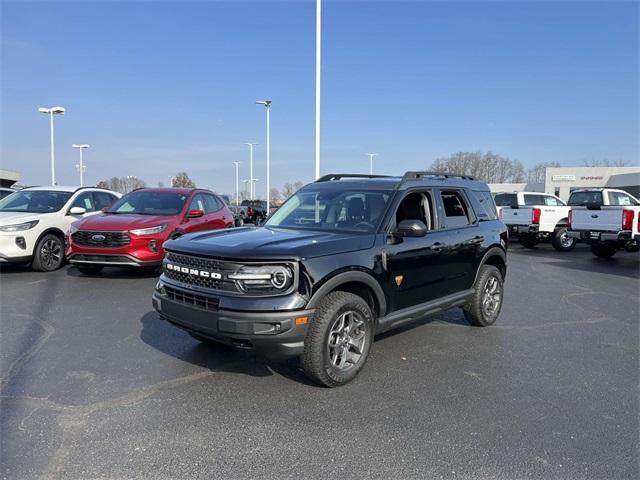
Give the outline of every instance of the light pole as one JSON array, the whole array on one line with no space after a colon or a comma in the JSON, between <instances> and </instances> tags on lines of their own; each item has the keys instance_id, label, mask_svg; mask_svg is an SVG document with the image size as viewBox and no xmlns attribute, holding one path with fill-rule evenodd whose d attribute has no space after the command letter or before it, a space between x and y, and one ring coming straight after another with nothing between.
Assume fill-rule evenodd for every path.
<instances>
[{"instance_id":1,"label":"light pole","mask_svg":"<svg viewBox=\"0 0 640 480\"><path fill-rule=\"evenodd\" d=\"M373 157L379 155L376 153L366 153L368 154L365 154L369 156L370 164L370 169L369 174L372 175L373 173Z\"/></svg>"},{"instance_id":2,"label":"light pole","mask_svg":"<svg viewBox=\"0 0 640 480\"><path fill-rule=\"evenodd\" d=\"M65 108L58 106L49 108L43 107L37 108L40 113L48 114L50 117L50 134L51 156L51 179L52 185L56 185L55 172L55 164L54 141L54 124L53 115L61 115L65 113Z\"/></svg>"},{"instance_id":3,"label":"light pole","mask_svg":"<svg viewBox=\"0 0 640 480\"><path fill-rule=\"evenodd\" d=\"M85 167L83 163L83 150L88 148L91 146L87 144L73 144L72 146L73 148L77 148L79 151L80 156L79 163L77 166L78 169L80 174L80 187L84 186L83 183L83 175Z\"/></svg>"},{"instance_id":4,"label":"light pole","mask_svg":"<svg viewBox=\"0 0 640 480\"><path fill-rule=\"evenodd\" d=\"M246 180L242 180L242 182L244 185L244 191L246 195L247 193L247 184L251 185L251 180L245 179Z\"/></svg>"},{"instance_id":5,"label":"light pole","mask_svg":"<svg viewBox=\"0 0 640 480\"><path fill-rule=\"evenodd\" d=\"M254 142L245 142L245 145L248 145L250 148L250 176L249 180L250 182L250 190L249 195L251 200L255 199L254 198L253 175L253 147L258 144Z\"/></svg>"},{"instance_id":6,"label":"light pole","mask_svg":"<svg viewBox=\"0 0 640 480\"><path fill-rule=\"evenodd\" d=\"M267 201L267 215L270 210L270 109L272 102L271 100L261 100L254 102L257 104L264 105L266 109L266 161L267 165L266 182L266 187L267 193L266 197Z\"/></svg>"},{"instance_id":7,"label":"light pole","mask_svg":"<svg viewBox=\"0 0 640 480\"><path fill-rule=\"evenodd\" d=\"M315 179L320 178L320 105L321 83L321 0L316 0L316 59L315 72L316 76L315 81Z\"/></svg>"},{"instance_id":8,"label":"light pole","mask_svg":"<svg viewBox=\"0 0 640 480\"><path fill-rule=\"evenodd\" d=\"M239 201L239 165L242 162L238 161L233 161L235 162L231 162L235 165L235 182L236 202L236 206L239 206L240 202Z\"/></svg>"}]
</instances>

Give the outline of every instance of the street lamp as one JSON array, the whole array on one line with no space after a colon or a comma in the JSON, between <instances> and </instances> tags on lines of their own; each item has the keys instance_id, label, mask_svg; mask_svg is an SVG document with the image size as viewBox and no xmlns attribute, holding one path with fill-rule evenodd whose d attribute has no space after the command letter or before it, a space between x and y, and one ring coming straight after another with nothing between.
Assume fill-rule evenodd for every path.
<instances>
[{"instance_id":1,"label":"street lamp","mask_svg":"<svg viewBox=\"0 0 640 480\"><path fill-rule=\"evenodd\" d=\"M236 202L236 206L239 206L240 202L239 201L239 175L238 177L239 171L239 165L242 162L238 161L233 161L235 162L231 162L235 165L235 182Z\"/></svg>"},{"instance_id":2,"label":"street lamp","mask_svg":"<svg viewBox=\"0 0 640 480\"><path fill-rule=\"evenodd\" d=\"M84 164L83 163L83 150L88 148L91 146L87 144L73 144L72 146L73 148L77 148L79 151L80 156L79 163L80 164L76 165L79 171L80 175L80 187L84 186L83 183L83 175L85 168Z\"/></svg>"},{"instance_id":3,"label":"street lamp","mask_svg":"<svg viewBox=\"0 0 640 480\"><path fill-rule=\"evenodd\" d=\"M266 180L266 187L267 193L266 197L267 201L267 213L270 209L270 109L272 102L271 100L260 100L255 102L255 103L260 105L264 105L266 109L266 151L267 149L266 158L266 164L267 169Z\"/></svg>"},{"instance_id":4,"label":"street lamp","mask_svg":"<svg viewBox=\"0 0 640 480\"><path fill-rule=\"evenodd\" d=\"M320 178L320 104L321 82L321 0L316 0L316 49L315 80L315 179Z\"/></svg>"},{"instance_id":5,"label":"street lamp","mask_svg":"<svg viewBox=\"0 0 640 480\"><path fill-rule=\"evenodd\" d=\"M379 155L376 153L366 153L368 154L365 154L369 156L370 164L370 175L374 174L373 173L373 157Z\"/></svg>"},{"instance_id":6,"label":"street lamp","mask_svg":"<svg viewBox=\"0 0 640 480\"><path fill-rule=\"evenodd\" d=\"M250 190L249 195L251 200L255 199L254 198L253 176L253 147L258 144L254 142L245 142L245 145L248 145L250 148L250 176L249 181L251 182L250 185Z\"/></svg>"},{"instance_id":7,"label":"street lamp","mask_svg":"<svg viewBox=\"0 0 640 480\"><path fill-rule=\"evenodd\" d=\"M54 115L61 115L65 113L65 108L58 106L49 108L43 107L37 108L40 113L48 114L50 117L50 133L51 155L51 181L52 185L56 185L55 172L55 164L54 141L54 121L53 119Z\"/></svg>"}]
</instances>

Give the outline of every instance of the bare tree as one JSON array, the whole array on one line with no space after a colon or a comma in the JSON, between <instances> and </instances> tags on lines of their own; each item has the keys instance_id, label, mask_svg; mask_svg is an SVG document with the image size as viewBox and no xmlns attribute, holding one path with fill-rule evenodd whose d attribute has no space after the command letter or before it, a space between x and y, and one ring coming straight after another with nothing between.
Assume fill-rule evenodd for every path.
<instances>
[{"instance_id":1,"label":"bare tree","mask_svg":"<svg viewBox=\"0 0 640 480\"><path fill-rule=\"evenodd\" d=\"M282 196L284 200L285 200L295 193L297 191L304 186L303 182L299 181L297 181L293 183L294 184L288 182L284 184L284 186L282 190Z\"/></svg>"},{"instance_id":2,"label":"bare tree","mask_svg":"<svg viewBox=\"0 0 640 480\"><path fill-rule=\"evenodd\" d=\"M281 205L282 201L282 196L280 192L277 188L273 187L270 190L270 203L277 206Z\"/></svg>"},{"instance_id":3,"label":"bare tree","mask_svg":"<svg viewBox=\"0 0 640 480\"><path fill-rule=\"evenodd\" d=\"M109 179L99 181L97 185L101 186L101 188L107 188L107 189L121 193L127 193L138 188L142 188L146 186L146 183L142 180L135 176L122 176L120 177L113 177Z\"/></svg>"},{"instance_id":4,"label":"bare tree","mask_svg":"<svg viewBox=\"0 0 640 480\"><path fill-rule=\"evenodd\" d=\"M99 188L108 189L109 187L109 185L107 181L105 180L101 180L96 183L96 187Z\"/></svg>"},{"instance_id":5,"label":"bare tree","mask_svg":"<svg viewBox=\"0 0 640 480\"><path fill-rule=\"evenodd\" d=\"M546 169L549 168L556 168L562 166L557 162L548 162L546 163L539 163L530 168L527 172L527 181L530 183L545 183Z\"/></svg>"},{"instance_id":6,"label":"bare tree","mask_svg":"<svg viewBox=\"0 0 640 480\"><path fill-rule=\"evenodd\" d=\"M181 188L195 188L196 184L190 178L186 172L179 172L172 180L172 187Z\"/></svg>"},{"instance_id":7,"label":"bare tree","mask_svg":"<svg viewBox=\"0 0 640 480\"><path fill-rule=\"evenodd\" d=\"M450 155L449 157L437 159L431 164L430 170L446 173L456 173L470 176L491 183L520 182L524 181L525 172L524 167L521 162L490 152L460 152Z\"/></svg>"}]
</instances>

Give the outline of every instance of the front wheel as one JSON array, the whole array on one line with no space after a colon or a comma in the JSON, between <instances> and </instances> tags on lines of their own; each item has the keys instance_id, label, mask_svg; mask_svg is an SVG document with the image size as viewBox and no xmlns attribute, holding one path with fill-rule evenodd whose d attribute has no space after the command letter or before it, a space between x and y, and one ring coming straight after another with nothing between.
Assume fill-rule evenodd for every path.
<instances>
[{"instance_id":1,"label":"front wheel","mask_svg":"<svg viewBox=\"0 0 640 480\"><path fill-rule=\"evenodd\" d=\"M317 309L310 324L304 343L304 352L302 356L302 366L308 377L319 384L329 387L341 386L353 380L363 367L368 357L373 339L374 331L373 324L374 320L372 310L363 298L351 293L337 291L326 296Z\"/></svg>"},{"instance_id":2,"label":"front wheel","mask_svg":"<svg viewBox=\"0 0 640 480\"><path fill-rule=\"evenodd\" d=\"M607 243L599 243L595 244L591 244L590 248L591 248L592 253L596 256L600 258L610 258L616 253L617 249L615 245Z\"/></svg>"},{"instance_id":3,"label":"front wheel","mask_svg":"<svg viewBox=\"0 0 640 480\"><path fill-rule=\"evenodd\" d=\"M485 327L493 324L498 317L502 306L504 293L502 274L497 268L491 265L483 265L480 269L474 288L474 295L463 309L465 317L469 323L475 326Z\"/></svg>"},{"instance_id":4,"label":"front wheel","mask_svg":"<svg viewBox=\"0 0 640 480\"><path fill-rule=\"evenodd\" d=\"M555 249L560 252L567 252L573 250L577 242L576 238L569 237L567 227L561 227L553 232L552 240L552 244Z\"/></svg>"},{"instance_id":5,"label":"front wheel","mask_svg":"<svg viewBox=\"0 0 640 480\"><path fill-rule=\"evenodd\" d=\"M64 246L62 238L53 234L47 234L41 238L35 249L32 264L33 270L43 272L50 272L59 269L62 265L64 261Z\"/></svg>"},{"instance_id":6,"label":"front wheel","mask_svg":"<svg viewBox=\"0 0 640 480\"><path fill-rule=\"evenodd\" d=\"M539 242L539 241L535 235L527 234L520 234L518 238L519 242L523 247L531 249L535 247Z\"/></svg>"}]
</instances>

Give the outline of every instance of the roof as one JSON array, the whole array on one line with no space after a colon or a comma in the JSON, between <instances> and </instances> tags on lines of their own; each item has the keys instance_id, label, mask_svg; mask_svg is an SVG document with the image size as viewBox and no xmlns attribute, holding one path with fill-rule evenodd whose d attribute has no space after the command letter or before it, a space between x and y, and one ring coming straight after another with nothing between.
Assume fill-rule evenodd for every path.
<instances>
[{"instance_id":1,"label":"roof","mask_svg":"<svg viewBox=\"0 0 640 480\"><path fill-rule=\"evenodd\" d=\"M57 185L55 186L41 186L27 187L23 190L40 190L53 191L70 192L74 192L80 188L79 186L61 186Z\"/></svg>"},{"instance_id":2,"label":"roof","mask_svg":"<svg viewBox=\"0 0 640 480\"><path fill-rule=\"evenodd\" d=\"M195 190L206 191L210 191L202 188L192 188L170 187L143 187L135 190L138 191L145 190L143 191L161 192L180 193L184 194L188 194Z\"/></svg>"},{"instance_id":3,"label":"roof","mask_svg":"<svg viewBox=\"0 0 640 480\"><path fill-rule=\"evenodd\" d=\"M326 175L319 180L304 187L305 189L309 188L318 189L343 189L347 188L357 190L405 190L416 186L433 187L446 186L465 187L472 188L476 190L488 191L489 189L486 183L465 177L461 177L447 174L432 174L425 172L409 172L402 177L398 176L376 176L370 177L367 175L346 175L336 174ZM423 176L415 176L419 173Z\"/></svg>"}]
</instances>

